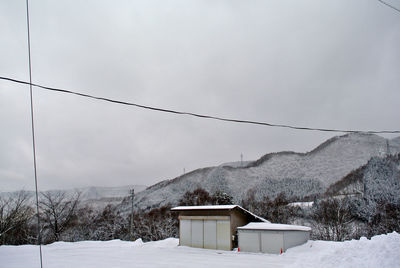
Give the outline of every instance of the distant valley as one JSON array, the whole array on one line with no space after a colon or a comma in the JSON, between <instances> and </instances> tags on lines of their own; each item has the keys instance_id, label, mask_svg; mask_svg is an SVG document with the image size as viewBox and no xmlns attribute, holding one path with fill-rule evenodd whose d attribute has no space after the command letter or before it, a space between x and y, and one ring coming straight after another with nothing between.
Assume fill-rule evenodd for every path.
<instances>
[{"instance_id":1,"label":"distant valley","mask_svg":"<svg viewBox=\"0 0 400 268\"><path fill-rule=\"evenodd\" d=\"M96 186L86 187L64 190L51 190L48 192L55 192L60 191L65 192L67 197L73 196L77 193L80 193L80 202L81 206L88 205L98 209L102 209L109 204L116 205L121 203L125 197L130 195L130 190L134 189L136 194L138 193L147 187L143 185L126 185L128 186L108 187L100 187ZM32 191L26 191L29 196L30 203L35 203L35 193ZM6 198L16 192L0 192L0 197Z\"/></svg>"}]
</instances>

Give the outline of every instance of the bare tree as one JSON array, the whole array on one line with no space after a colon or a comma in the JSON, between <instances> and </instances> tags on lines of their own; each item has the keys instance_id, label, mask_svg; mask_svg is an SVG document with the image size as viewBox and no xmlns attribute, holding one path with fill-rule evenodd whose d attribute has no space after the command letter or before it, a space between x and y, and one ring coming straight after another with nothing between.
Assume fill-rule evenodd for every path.
<instances>
[{"instance_id":1,"label":"bare tree","mask_svg":"<svg viewBox=\"0 0 400 268\"><path fill-rule=\"evenodd\" d=\"M79 202L80 194L81 193L77 192L72 196L67 196L66 191L49 191L47 192L41 193L41 198L39 203L43 219L44 229L48 231L47 235L51 236L46 238L45 242L59 241L63 232L69 227L76 216L77 207Z\"/></svg>"},{"instance_id":2,"label":"bare tree","mask_svg":"<svg viewBox=\"0 0 400 268\"><path fill-rule=\"evenodd\" d=\"M0 198L0 244L21 244L26 243L29 237L29 222L33 215L34 215L33 210L27 203L29 196L27 192L23 191L19 191L8 198Z\"/></svg>"},{"instance_id":3,"label":"bare tree","mask_svg":"<svg viewBox=\"0 0 400 268\"><path fill-rule=\"evenodd\" d=\"M346 198L341 200L339 199L330 198L325 200L320 201L315 205L314 210L313 218L315 222L313 230L315 238L325 240L342 241L349 237L351 231L350 225L355 219L352 214L349 206L350 202Z\"/></svg>"}]
</instances>

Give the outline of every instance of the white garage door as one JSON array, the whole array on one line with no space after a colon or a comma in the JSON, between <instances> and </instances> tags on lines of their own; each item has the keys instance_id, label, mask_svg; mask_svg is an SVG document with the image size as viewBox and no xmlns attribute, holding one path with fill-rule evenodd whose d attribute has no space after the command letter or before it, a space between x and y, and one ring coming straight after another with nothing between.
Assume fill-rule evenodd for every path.
<instances>
[{"instance_id":1,"label":"white garage door","mask_svg":"<svg viewBox=\"0 0 400 268\"><path fill-rule=\"evenodd\" d=\"M191 238L192 242L192 247L197 247L202 248L204 247L203 232L203 220L192 220L192 234Z\"/></svg>"},{"instance_id":2,"label":"white garage door","mask_svg":"<svg viewBox=\"0 0 400 268\"><path fill-rule=\"evenodd\" d=\"M216 230L217 236L217 249L227 250L231 250L231 246L230 241L231 243L230 230L230 221L228 220L217 220L217 226Z\"/></svg>"},{"instance_id":3,"label":"white garage door","mask_svg":"<svg viewBox=\"0 0 400 268\"><path fill-rule=\"evenodd\" d=\"M231 250L231 243L230 222L229 218L225 216L222 220L212 215L211 219L200 219L192 218L180 219L180 245L187 246L212 249Z\"/></svg>"},{"instance_id":4,"label":"white garage door","mask_svg":"<svg viewBox=\"0 0 400 268\"><path fill-rule=\"evenodd\" d=\"M191 220L180 220L180 245L185 246L191 246Z\"/></svg>"},{"instance_id":5,"label":"white garage door","mask_svg":"<svg viewBox=\"0 0 400 268\"><path fill-rule=\"evenodd\" d=\"M258 232L252 231L239 231L239 247L241 251L252 252L260 252L260 236Z\"/></svg>"},{"instance_id":6,"label":"white garage door","mask_svg":"<svg viewBox=\"0 0 400 268\"><path fill-rule=\"evenodd\" d=\"M272 231L268 232L261 232L261 251L265 253L269 253L278 254L281 252L281 247L283 250L283 233L281 232L275 232Z\"/></svg>"},{"instance_id":7,"label":"white garage door","mask_svg":"<svg viewBox=\"0 0 400 268\"><path fill-rule=\"evenodd\" d=\"M217 221L215 220L204 220L204 248L213 249L217 249Z\"/></svg>"}]
</instances>

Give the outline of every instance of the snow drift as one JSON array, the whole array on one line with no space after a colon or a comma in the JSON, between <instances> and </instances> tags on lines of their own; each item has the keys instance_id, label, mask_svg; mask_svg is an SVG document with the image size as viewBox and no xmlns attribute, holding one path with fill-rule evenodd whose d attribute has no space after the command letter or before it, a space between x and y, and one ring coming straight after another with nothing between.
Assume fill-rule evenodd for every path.
<instances>
[{"instance_id":1,"label":"snow drift","mask_svg":"<svg viewBox=\"0 0 400 268\"><path fill-rule=\"evenodd\" d=\"M290 249L285 253L281 255L200 249L178 246L178 239L170 238L160 241L143 243L140 239L134 242L130 242L118 240L104 241L87 241L70 243L66 242L59 242L43 246L43 253L44 267L65 268L69 267L80 268L100 268L117 267L121 268L140 267L253 267L305 267L309 268L316 267L400 267L398 260L400 249L400 235L394 232L389 234L376 236L369 240L365 238L343 242L311 241L303 245ZM11 268L39 267L39 246L25 245L23 246L0 246L0 266Z\"/></svg>"}]
</instances>

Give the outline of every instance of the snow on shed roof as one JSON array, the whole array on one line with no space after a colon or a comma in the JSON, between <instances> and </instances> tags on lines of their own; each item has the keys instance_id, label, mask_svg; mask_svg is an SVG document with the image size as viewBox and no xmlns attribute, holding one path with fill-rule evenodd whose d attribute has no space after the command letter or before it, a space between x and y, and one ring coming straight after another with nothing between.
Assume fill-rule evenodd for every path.
<instances>
[{"instance_id":1,"label":"snow on shed roof","mask_svg":"<svg viewBox=\"0 0 400 268\"><path fill-rule=\"evenodd\" d=\"M238 229L245 230L277 230L306 231L311 231L310 227L295 225L281 224L267 223L261 222L263 223L257 222L252 222L242 227L238 227Z\"/></svg>"},{"instance_id":2,"label":"snow on shed roof","mask_svg":"<svg viewBox=\"0 0 400 268\"><path fill-rule=\"evenodd\" d=\"M205 205L203 206L180 206L172 208L171 210L205 210L214 209L218 210L229 209L229 210L234 208L239 206L237 205Z\"/></svg>"},{"instance_id":3,"label":"snow on shed roof","mask_svg":"<svg viewBox=\"0 0 400 268\"><path fill-rule=\"evenodd\" d=\"M170 210L174 211L178 211L195 210L231 210L235 208L237 208L248 214L249 214L255 218L259 219L261 222L266 223L270 223L269 221L263 218L258 216L251 212L245 209L238 205L207 205L205 206L181 206L175 207Z\"/></svg>"}]
</instances>

